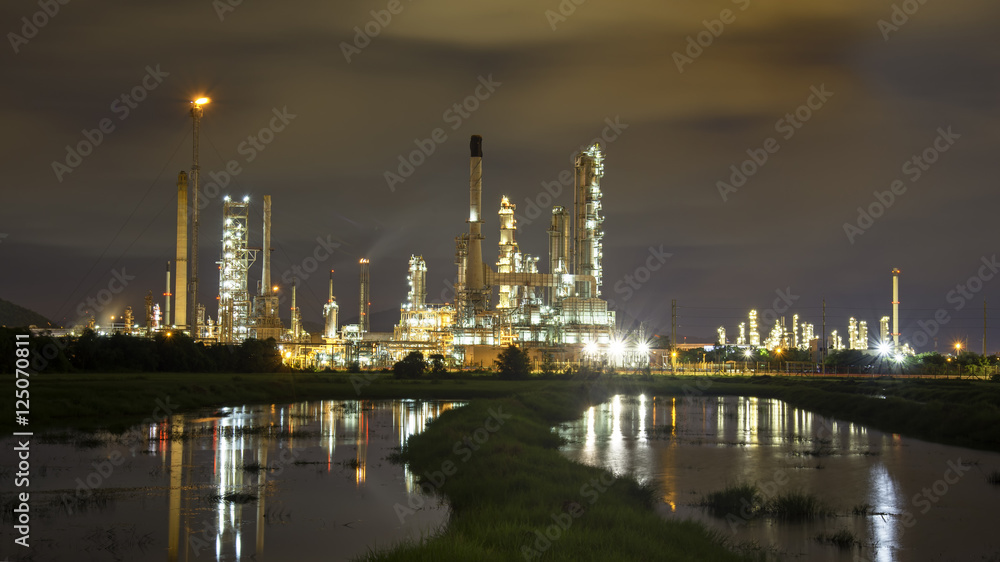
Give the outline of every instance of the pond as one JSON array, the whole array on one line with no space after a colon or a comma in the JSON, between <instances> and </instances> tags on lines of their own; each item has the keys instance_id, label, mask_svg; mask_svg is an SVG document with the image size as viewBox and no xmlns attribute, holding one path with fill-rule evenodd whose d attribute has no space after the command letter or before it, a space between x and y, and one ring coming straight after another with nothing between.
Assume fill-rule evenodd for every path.
<instances>
[{"instance_id":1,"label":"pond","mask_svg":"<svg viewBox=\"0 0 1000 562\"><path fill-rule=\"evenodd\" d=\"M702 522L732 545L767 554L773 560L1000 560L1000 533L996 533L1000 486L987 482L987 475L1000 468L1000 454L935 444L820 416L777 400L742 397L676 397L615 396L610 402L588 409L582 418L557 429L568 442L561 450L570 459L631 476L658 489L658 511L667 519L692 519ZM716 516L700 505L704 496L741 482L755 484L766 499L794 492L810 494L823 505L823 515L799 522L737 510ZM831 537L850 537L851 545L840 546Z\"/></svg>"},{"instance_id":2,"label":"pond","mask_svg":"<svg viewBox=\"0 0 1000 562\"><path fill-rule=\"evenodd\" d=\"M421 432L430 419L461 404L454 402L397 400L389 401L322 401L227 408L203 413L172 415L166 421L139 426L124 434L96 433L61 433L31 438L31 550L13 546L13 479L6 473L3 494L3 542L0 559L69 561L142 560L188 561L343 560L436 531L446 522L450 509L439 497L424 495L406 467L386 459L411 435ZM4 449L10 452L16 444L5 438Z\"/></svg>"}]
</instances>

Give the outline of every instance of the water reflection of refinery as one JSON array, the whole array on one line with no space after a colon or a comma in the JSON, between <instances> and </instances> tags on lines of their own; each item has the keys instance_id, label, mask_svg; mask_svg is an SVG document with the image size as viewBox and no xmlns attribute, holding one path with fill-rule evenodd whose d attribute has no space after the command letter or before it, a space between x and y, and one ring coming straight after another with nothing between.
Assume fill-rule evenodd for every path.
<instances>
[{"instance_id":1,"label":"water reflection of refinery","mask_svg":"<svg viewBox=\"0 0 1000 562\"><path fill-rule=\"evenodd\" d=\"M959 457L981 459L984 464L1000 462L1000 455L923 442L828 418L791 406L780 400L748 397L696 396L677 397L615 396L606 403L589 408L579 421L564 426L559 433L569 441L561 450L571 459L633 477L656 488L662 503L660 513L669 518L700 520L736 542L749 541L765 546L772 544L815 560L850 560L852 556L814 541L813 536L847 527L865 544L862 554L875 561L905 559L905 553L935 553L943 559L977 559L990 548L976 539L992 532L994 504L971 479L954 485L941 503L925 513L911 499L940 477L950 462ZM871 516L826 518L795 524L752 520L733 528L730 521L711 517L698 503L702 496L740 482L755 483L764 495L794 492L810 493L841 515L860 505L868 505ZM907 533L907 513L917 517L921 531ZM960 509L971 516L955 520L949 515ZM945 556L941 544L957 550Z\"/></svg>"},{"instance_id":2,"label":"water reflection of refinery","mask_svg":"<svg viewBox=\"0 0 1000 562\"><path fill-rule=\"evenodd\" d=\"M149 456L159 457L163 473L169 477L168 560L265 560L271 545L265 548L265 535L293 519L300 528L303 505L320 519L321 528L333 523L326 519L351 510L326 509L329 504L347 508L357 495L378 497L382 504L378 508L396 528L401 527L392 506L397 502L407 503L407 495L421 493L409 469L384 460L394 447L402 446L408 437L422 431L430 419L460 404L443 402L393 401L321 401L317 402L224 409L211 417L176 415L169 422L150 426ZM337 493L345 482L355 490L354 494ZM361 522L337 522L349 529L362 527ZM386 529L372 529L377 540L384 540ZM333 476L334 486L322 486L323 476ZM304 491L301 475L308 474L311 481ZM414 516L416 527L429 522ZM389 484L398 488L387 493L381 489ZM374 495L368 486L381 488Z\"/></svg>"}]
</instances>

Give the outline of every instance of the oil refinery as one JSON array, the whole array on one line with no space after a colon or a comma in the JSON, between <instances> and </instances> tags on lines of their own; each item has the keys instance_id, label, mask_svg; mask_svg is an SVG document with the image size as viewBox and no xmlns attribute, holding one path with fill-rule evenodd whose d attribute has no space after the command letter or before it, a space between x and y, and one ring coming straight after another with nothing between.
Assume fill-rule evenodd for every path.
<instances>
[{"instance_id":1,"label":"oil refinery","mask_svg":"<svg viewBox=\"0 0 1000 562\"><path fill-rule=\"evenodd\" d=\"M144 330L132 319L131 307L113 330L139 335L179 329L199 341L232 344L251 338L276 340L286 365L311 368L346 367L388 368L414 350L442 361L449 367L491 367L500 351L511 344L525 349L535 362L546 361L566 367L590 362L632 369L665 364L664 355L653 353L644 333L623 334L616 327L616 315L602 295L604 222L602 197L605 157L599 144L590 145L574 156L573 209L557 204L550 209L547 259L520 251L516 207L505 195L497 196L497 259L494 265L485 262L483 245L491 241L484 229L484 158L482 137L474 134L470 140L468 217L452 217L467 224L454 239L454 302L427 302L427 263L422 255L411 255L407 264L398 264L401 277L405 273L409 290L399 309L399 321L389 333L371 329L371 260L362 256L358 263L358 323L341 325L332 269L319 333L307 333L297 301L298 279L291 279L287 329L281 318L279 287L271 282L272 200L265 194L261 215L253 216L248 195L238 200L225 195L222 202L217 309L213 318L199 300L197 267L199 219L199 129L208 97L192 101L193 163L190 175L182 170L177 177L176 253L167 265L163 308L147 294ZM911 354L913 349L899 342L899 269L893 269L892 316L879 319L879 339L869 342L867 321L850 318L845 339L836 328L827 333L825 320L818 335L816 326L792 314L789 321L769 309L761 317L752 309L734 341L727 340L725 326L718 327L715 345L774 350L791 349L809 351L849 349ZM250 231L261 225L261 247L250 246ZM251 283L250 271L259 259L261 274L254 287ZM697 344L681 344L672 336L671 347L691 347Z\"/></svg>"},{"instance_id":2,"label":"oil refinery","mask_svg":"<svg viewBox=\"0 0 1000 562\"><path fill-rule=\"evenodd\" d=\"M127 323L129 332L150 334L160 331L180 330L203 342L238 343L248 338L277 340L286 364L303 367L343 367L354 363L368 367L388 367L414 350L440 358L450 366L490 367L501 349L512 344L525 348L537 360L545 358L561 364L613 360L624 354L626 337L615 337L615 314L601 297L603 276L603 220L601 183L604 173L604 154L597 143L580 152L575 159L574 207L553 206L547 232L549 253L546 273L538 268L542 257L520 252L515 207L505 195L498 198L498 258L494 266L485 262L483 244L490 241L483 228L483 139L477 134L470 139L468 225L455 239L455 302L428 303L426 287L427 264L422 255L412 255L405 269L409 291L400 307L399 321L390 333L371 330L371 261L359 258L358 287L359 303L358 324L340 325L340 307L334 293L334 271L330 271L328 298L322 308L323 326L320 334L306 332L296 298L297 282L293 280L286 328L281 318L277 286L271 282L272 196L264 195L262 216L252 216L249 196L222 199L217 310L214 317L199 300L192 261L197 254L198 202L198 126L207 98L192 104L195 133L192 175L182 171L177 178L176 255L167 265L163 310L147 296L146 329L132 329L133 319ZM250 231L260 224L262 247L250 247ZM260 260L261 277L253 288L249 270Z\"/></svg>"}]
</instances>

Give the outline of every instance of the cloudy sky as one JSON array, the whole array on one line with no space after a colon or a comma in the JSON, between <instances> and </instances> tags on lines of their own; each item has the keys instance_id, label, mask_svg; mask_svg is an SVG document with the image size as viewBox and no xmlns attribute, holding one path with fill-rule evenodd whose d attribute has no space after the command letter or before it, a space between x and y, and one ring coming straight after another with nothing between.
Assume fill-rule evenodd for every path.
<instances>
[{"instance_id":1,"label":"cloudy sky","mask_svg":"<svg viewBox=\"0 0 1000 562\"><path fill-rule=\"evenodd\" d=\"M9 0L0 9L4 32L2 115L8 134L0 138L4 177L0 250L4 273L0 295L66 324L119 273L135 278L99 314L119 315L127 304L139 311L148 289L162 299L165 262L174 255L176 175L191 166L190 98L210 95L202 130L202 189L232 160L241 171L207 203L201 226L201 298L214 316L222 194L249 195L258 215L263 194L274 197L274 277L300 269L300 306L307 321L319 321L329 270L335 268L343 321L357 319L357 260L372 259L374 328L390 330L406 291L406 258L415 253L427 258L429 299L450 299L455 236L467 229L468 136L484 135L484 255L495 262L498 199L505 194L518 206L520 248L545 259L547 240L545 218L552 204L572 205L572 191L553 186L580 147L604 136L605 296L612 300L625 328L645 321L652 331L669 331L671 299L678 299L680 336L708 342L723 323L732 337L746 310L773 308L818 324L825 297L829 328L845 332L848 315L867 320L874 335L879 317L890 312L890 269L900 267L903 339L938 331L928 323L943 308L942 348L958 338L981 348L983 297L1000 314L1000 279L992 281L996 240L998 100L1000 96L1000 4L983 0L888 1L740 0L473 2L450 0L289 1L68 2L49 17L36 1ZM386 180L421 143L433 151L399 181ZM319 241L338 248L310 271ZM1000 327L988 341L990 352L1000 349Z\"/></svg>"}]
</instances>

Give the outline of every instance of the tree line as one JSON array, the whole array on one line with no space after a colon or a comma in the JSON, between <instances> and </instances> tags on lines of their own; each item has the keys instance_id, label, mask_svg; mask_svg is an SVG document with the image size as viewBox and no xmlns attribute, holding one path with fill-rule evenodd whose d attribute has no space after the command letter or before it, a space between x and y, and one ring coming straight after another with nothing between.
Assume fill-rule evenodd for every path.
<instances>
[{"instance_id":1,"label":"tree line","mask_svg":"<svg viewBox=\"0 0 1000 562\"><path fill-rule=\"evenodd\" d=\"M159 333L152 338L139 337L121 334L99 335L88 329L78 337L55 337L43 334L31 337L29 345L32 369L37 372L65 373L82 372L236 372L240 373L277 372L282 370L281 356L274 339L263 340L248 339L239 344L208 344L196 341L181 332ZM26 333L25 329L0 327L0 357L14 357L15 334ZM16 365L12 362L0 362L0 373L13 373Z\"/></svg>"}]
</instances>

